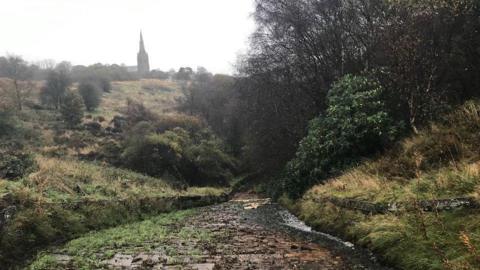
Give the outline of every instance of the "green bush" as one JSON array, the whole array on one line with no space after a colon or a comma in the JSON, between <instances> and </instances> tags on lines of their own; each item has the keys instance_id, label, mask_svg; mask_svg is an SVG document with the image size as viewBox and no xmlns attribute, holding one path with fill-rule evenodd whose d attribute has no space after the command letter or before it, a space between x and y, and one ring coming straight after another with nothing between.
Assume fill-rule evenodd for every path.
<instances>
[{"instance_id":1,"label":"green bush","mask_svg":"<svg viewBox=\"0 0 480 270\"><path fill-rule=\"evenodd\" d=\"M102 91L98 85L96 83L92 82L81 82L78 88L79 92L83 99L87 111L93 111L100 105L101 101L101 91Z\"/></svg>"},{"instance_id":2,"label":"green bush","mask_svg":"<svg viewBox=\"0 0 480 270\"><path fill-rule=\"evenodd\" d=\"M5 179L14 180L22 177L33 170L36 164L33 156L29 153L23 151L17 150L5 150L0 149L0 179Z\"/></svg>"},{"instance_id":3,"label":"green bush","mask_svg":"<svg viewBox=\"0 0 480 270\"><path fill-rule=\"evenodd\" d=\"M16 128L16 124L14 118L13 118L11 113L6 111L0 110L0 138L6 136L10 135L14 133Z\"/></svg>"},{"instance_id":4,"label":"green bush","mask_svg":"<svg viewBox=\"0 0 480 270\"><path fill-rule=\"evenodd\" d=\"M308 131L308 135L301 141L295 158L287 164L283 186L283 191L295 198L301 196L306 189L325 178L340 171L361 158L369 155L381 149L387 144L391 143L398 135L402 125L393 122L382 100L382 87L378 82L362 76L347 75L334 84L328 95L328 108L325 114L311 121Z\"/></svg>"},{"instance_id":5,"label":"green bush","mask_svg":"<svg viewBox=\"0 0 480 270\"><path fill-rule=\"evenodd\" d=\"M205 185L209 184L220 185L224 185L232 176L232 172L235 167L235 161L223 151L221 142L208 132L199 132L194 135L181 128L177 128L160 133L150 132L152 127L147 122L141 122L134 127L133 130L125 141L125 148L122 154L122 159L128 168L153 176L161 177L167 175L173 176L178 180L194 185Z\"/></svg>"},{"instance_id":6,"label":"green bush","mask_svg":"<svg viewBox=\"0 0 480 270\"><path fill-rule=\"evenodd\" d=\"M77 92L70 91L65 95L63 103L60 108L61 115L63 119L69 127L74 127L81 123L84 113L84 104L81 96Z\"/></svg>"}]
</instances>

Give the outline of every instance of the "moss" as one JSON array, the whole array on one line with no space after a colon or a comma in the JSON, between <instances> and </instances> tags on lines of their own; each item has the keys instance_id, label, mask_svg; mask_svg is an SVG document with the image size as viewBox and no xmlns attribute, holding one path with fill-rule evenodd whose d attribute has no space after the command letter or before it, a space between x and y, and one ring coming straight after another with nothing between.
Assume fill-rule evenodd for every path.
<instances>
[{"instance_id":1,"label":"moss","mask_svg":"<svg viewBox=\"0 0 480 270\"><path fill-rule=\"evenodd\" d=\"M186 210L160 215L143 221L117 227L97 232L90 233L80 238L70 241L63 246L50 251L41 253L37 257L28 268L32 270L37 269L55 269L62 268L61 264L53 258L51 254L64 254L70 256L72 260L70 267L77 269L82 269L103 268L105 260L111 259L115 253L130 254L142 251L147 251L150 247L144 243L148 242L153 247L169 241L177 241L192 240L204 242L212 241L212 233L203 229L184 227L178 228L177 224L189 217L195 214L195 210ZM189 255L201 255L194 247L187 249ZM175 248L171 249L166 248L167 256L175 255L177 252Z\"/></svg>"}]
</instances>

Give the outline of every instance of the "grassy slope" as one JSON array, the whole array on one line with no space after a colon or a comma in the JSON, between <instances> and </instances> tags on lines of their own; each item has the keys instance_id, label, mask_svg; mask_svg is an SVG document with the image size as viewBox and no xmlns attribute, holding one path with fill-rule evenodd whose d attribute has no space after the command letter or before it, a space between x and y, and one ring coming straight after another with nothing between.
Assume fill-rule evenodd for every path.
<instances>
[{"instance_id":1,"label":"grassy slope","mask_svg":"<svg viewBox=\"0 0 480 270\"><path fill-rule=\"evenodd\" d=\"M57 241L63 241L77 237L91 230L109 227L144 218L145 216L158 214L163 209L144 209L139 201L142 198L193 195L221 195L226 189L210 188L189 188L185 190L176 190L167 181L98 163L79 161L76 156L80 153L84 154L96 150L99 142L108 138L94 136L85 130L64 130L58 133L59 120L57 114L53 111L25 109L19 116L26 131L33 140L28 149L36 154L38 168L31 174L18 181L9 181L0 179L0 197L7 195L19 205L18 212L5 228L0 236L0 264L5 266L15 264L39 248ZM146 106L157 112L170 111L175 105L175 100L180 94L178 87L172 82L153 80L127 82L114 82L112 92L104 94L101 107L92 115L106 117L102 125L107 126L114 115L120 114L128 98L143 101ZM114 203L101 207L88 205L75 209L65 208L55 203L61 202L94 201L115 201L122 200L126 203ZM85 146L76 147L72 145L72 141L81 141ZM37 99L36 94L31 99Z\"/></svg>"},{"instance_id":2,"label":"grassy slope","mask_svg":"<svg viewBox=\"0 0 480 270\"><path fill-rule=\"evenodd\" d=\"M43 156L38 156L36 159L38 166L38 170L27 177L17 182L0 180L0 194L12 193L20 197L28 196L38 202L72 202L82 200L90 201L152 197L185 196L188 195L218 195L226 191L224 189L216 188L197 188L193 187L185 190L177 190L171 187L166 181L126 170L93 163L67 159L48 158Z\"/></svg>"},{"instance_id":3,"label":"grassy slope","mask_svg":"<svg viewBox=\"0 0 480 270\"><path fill-rule=\"evenodd\" d=\"M129 98L142 103L154 112L160 114L170 112L175 108L177 99L182 96L179 85L175 82L150 79L150 80L115 82L112 83L112 92L104 94L100 107L93 115L97 116L100 115L104 117L108 120L111 120L115 114L119 114L121 109L125 107L127 98Z\"/></svg>"},{"instance_id":4,"label":"grassy slope","mask_svg":"<svg viewBox=\"0 0 480 270\"><path fill-rule=\"evenodd\" d=\"M310 189L293 207L302 218L318 228L339 233L372 249L383 256L387 261L404 269L480 269L480 210L475 209L436 213L425 213L421 211L385 215L367 216L354 211L345 210L328 203L321 205L312 201L316 198L331 197L352 198L375 202L413 201L423 199L438 199L465 196L480 198L480 133L480 103L469 102L447 117L444 122L433 125L419 134L406 139L393 150L374 160L368 161L336 178Z\"/></svg>"}]
</instances>

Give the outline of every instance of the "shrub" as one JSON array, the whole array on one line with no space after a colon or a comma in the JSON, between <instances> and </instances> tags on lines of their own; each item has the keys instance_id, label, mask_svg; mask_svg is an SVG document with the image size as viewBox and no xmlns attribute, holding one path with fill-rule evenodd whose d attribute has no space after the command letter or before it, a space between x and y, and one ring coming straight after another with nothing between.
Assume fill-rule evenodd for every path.
<instances>
[{"instance_id":1,"label":"shrub","mask_svg":"<svg viewBox=\"0 0 480 270\"><path fill-rule=\"evenodd\" d=\"M112 88L111 80L109 78L100 76L101 77L96 78L96 82L100 89L107 93L111 92Z\"/></svg>"},{"instance_id":2,"label":"shrub","mask_svg":"<svg viewBox=\"0 0 480 270\"><path fill-rule=\"evenodd\" d=\"M372 154L393 141L398 135L402 124L395 124L386 109L381 97L383 89L379 83L366 77L347 75L335 83L328 96L328 108L325 115L314 119L310 123L307 136L301 141L295 158L288 163L283 188L291 197L299 197L307 188L327 177L338 172L363 157Z\"/></svg>"},{"instance_id":3,"label":"shrub","mask_svg":"<svg viewBox=\"0 0 480 270\"><path fill-rule=\"evenodd\" d=\"M127 120L129 126L131 127L138 123L143 121L154 122L156 121L157 117L154 113L145 107L142 103L135 101L131 99L127 99L127 107L125 111L124 110L124 114Z\"/></svg>"},{"instance_id":4,"label":"shrub","mask_svg":"<svg viewBox=\"0 0 480 270\"><path fill-rule=\"evenodd\" d=\"M186 146L191 143L188 134L184 130L178 129L174 131L168 131L162 134L149 133L148 135L142 136L140 134L134 135L135 139L130 138L127 142L128 145L122 155L128 167L137 171L153 176L161 177L167 172L177 178L182 179L182 175L179 169L184 152Z\"/></svg>"},{"instance_id":5,"label":"shrub","mask_svg":"<svg viewBox=\"0 0 480 270\"><path fill-rule=\"evenodd\" d=\"M443 116L443 120L422 129L416 135L403 140L381 157L375 161L375 165L372 169L372 173L379 174L387 178L392 178L399 177L409 179L419 176L422 173L431 171L448 165L457 163L463 160L476 160L478 156L480 141L478 134L480 131L480 103L477 101L468 101L448 114Z\"/></svg>"},{"instance_id":6,"label":"shrub","mask_svg":"<svg viewBox=\"0 0 480 270\"><path fill-rule=\"evenodd\" d=\"M149 132L153 129L148 123L143 122L136 125L125 141L125 148L122 154L122 158L126 166L134 170L153 176L161 177L165 175L169 175L193 185L205 185L209 184L220 185L225 185L231 176L236 164L233 159L223 151L221 142L208 132L200 132L194 135L183 129L177 128L160 133Z\"/></svg>"},{"instance_id":7,"label":"shrub","mask_svg":"<svg viewBox=\"0 0 480 270\"><path fill-rule=\"evenodd\" d=\"M70 84L71 84L71 80L69 76L66 72L60 71L51 71L48 75L47 79L46 84L41 90L40 94L40 98L43 104L54 106L55 109L59 109L63 102L64 97Z\"/></svg>"},{"instance_id":8,"label":"shrub","mask_svg":"<svg viewBox=\"0 0 480 270\"><path fill-rule=\"evenodd\" d=\"M14 180L23 177L34 169L36 164L33 156L29 153L20 150L0 149L0 179L5 179Z\"/></svg>"},{"instance_id":9,"label":"shrub","mask_svg":"<svg viewBox=\"0 0 480 270\"><path fill-rule=\"evenodd\" d=\"M16 128L16 124L14 119L11 113L7 111L4 111L0 110L0 138L11 134L14 133L14 132Z\"/></svg>"},{"instance_id":10,"label":"shrub","mask_svg":"<svg viewBox=\"0 0 480 270\"><path fill-rule=\"evenodd\" d=\"M83 99L87 111L93 111L100 105L101 99L101 90L98 85L92 82L81 82L78 88L79 92Z\"/></svg>"},{"instance_id":11,"label":"shrub","mask_svg":"<svg viewBox=\"0 0 480 270\"><path fill-rule=\"evenodd\" d=\"M81 123L83 117L84 111L84 104L82 99L80 95L76 92L70 91L65 95L63 104L60 109L61 115L63 119L69 127L74 127Z\"/></svg>"},{"instance_id":12,"label":"shrub","mask_svg":"<svg viewBox=\"0 0 480 270\"><path fill-rule=\"evenodd\" d=\"M155 123L155 127L157 132L162 132L173 129L179 127L193 133L201 130L205 128L205 124L197 117L183 114L169 114L167 115L163 115L159 116Z\"/></svg>"}]
</instances>

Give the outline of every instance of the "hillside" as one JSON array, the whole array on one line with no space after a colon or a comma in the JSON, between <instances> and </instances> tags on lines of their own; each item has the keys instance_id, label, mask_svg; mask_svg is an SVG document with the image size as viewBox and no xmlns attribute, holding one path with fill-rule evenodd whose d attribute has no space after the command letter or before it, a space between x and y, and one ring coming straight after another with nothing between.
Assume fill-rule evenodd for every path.
<instances>
[{"instance_id":1,"label":"hillside","mask_svg":"<svg viewBox=\"0 0 480 270\"><path fill-rule=\"evenodd\" d=\"M400 142L392 149L372 160L364 161L361 165L310 189L303 197L294 204L285 200L304 220L321 230L334 232L365 246L382 255L384 260L403 269L478 269L480 258L477 251L480 247L480 223L478 206L480 202L480 163L478 135L480 131L480 102L468 102L440 121ZM450 208L443 205L453 198L469 199L465 207ZM372 204L389 207L386 211L379 209L365 210L366 206L374 206ZM427 207L425 205L429 201L434 203Z\"/></svg>"},{"instance_id":2,"label":"hillside","mask_svg":"<svg viewBox=\"0 0 480 270\"><path fill-rule=\"evenodd\" d=\"M113 118L128 120L127 109L127 100L131 100L150 117L160 122L165 130L175 129L189 121L195 121L174 111L181 93L176 83L157 80L139 80L141 81L112 82L112 90L102 93L100 106L92 112L86 112L80 124L73 127L67 126L59 111L39 105L40 91L45 82L36 82L23 110L7 117L0 150L2 157L0 164L0 263L8 266L16 265L33 255L37 250L52 244L68 240L90 231L135 221L157 214L184 208L204 205L224 200L227 187L197 187L186 184L169 174L151 176L129 169L120 161L125 137L131 127L115 125ZM77 91L78 85L74 84L71 89Z\"/></svg>"}]
</instances>

